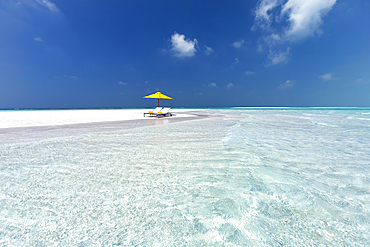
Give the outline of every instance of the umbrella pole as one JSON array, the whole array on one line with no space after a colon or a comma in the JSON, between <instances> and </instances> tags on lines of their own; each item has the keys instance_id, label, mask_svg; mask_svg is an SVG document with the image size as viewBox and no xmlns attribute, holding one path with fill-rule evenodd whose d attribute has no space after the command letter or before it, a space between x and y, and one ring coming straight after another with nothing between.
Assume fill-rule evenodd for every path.
<instances>
[{"instance_id":1,"label":"umbrella pole","mask_svg":"<svg viewBox=\"0 0 370 247\"><path fill-rule=\"evenodd\" d=\"M159 106L159 97L158 99L158 108Z\"/></svg>"}]
</instances>

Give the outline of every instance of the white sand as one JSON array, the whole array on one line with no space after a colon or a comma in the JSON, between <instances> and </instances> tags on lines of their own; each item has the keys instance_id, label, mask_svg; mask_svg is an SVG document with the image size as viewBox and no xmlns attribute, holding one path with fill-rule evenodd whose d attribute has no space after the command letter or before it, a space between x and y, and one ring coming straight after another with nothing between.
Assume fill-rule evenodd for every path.
<instances>
[{"instance_id":1,"label":"white sand","mask_svg":"<svg viewBox=\"0 0 370 247\"><path fill-rule=\"evenodd\" d=\"M153 119L150 117L144 117L142 113L148 112L148 109L113 109L107 110L102 110L29 110L7 111L0 111L0 128L26 127L37 126L45 126L62 125L82 123L90 123L101 122L118 121L142 119ZM190 112L195 110L185 109L171 109L170 112L174 115L169 118L187 117L194 116Z\"/></svg>"}]
</instances>

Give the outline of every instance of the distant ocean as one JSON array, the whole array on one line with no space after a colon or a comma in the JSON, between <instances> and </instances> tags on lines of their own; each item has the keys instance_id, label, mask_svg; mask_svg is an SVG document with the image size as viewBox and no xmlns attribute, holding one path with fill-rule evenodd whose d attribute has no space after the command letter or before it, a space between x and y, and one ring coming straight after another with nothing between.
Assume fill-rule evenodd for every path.
<instances>
[{"instance_id":1,"label":"distant ocean","mask_svg":"<svg viewBox=\"0 0 370 247\"><path fill-rule=\"evenodd\" d=\"M0 145L0 246L370 246L370 108L232 108L228 109L209 109L201 113L208 118L135 128L86 133L24 142L14 142Z\"/></svg>"}]
</instances>

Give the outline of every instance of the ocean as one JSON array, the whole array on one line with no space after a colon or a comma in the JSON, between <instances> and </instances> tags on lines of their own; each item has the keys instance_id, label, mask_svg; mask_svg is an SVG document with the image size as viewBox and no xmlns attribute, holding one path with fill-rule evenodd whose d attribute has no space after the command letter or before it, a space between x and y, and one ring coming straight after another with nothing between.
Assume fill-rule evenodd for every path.
<instances>
[{"instance_id":1,"label":"ocean","mask_svg":"<svg viewBox=\"0 0 370 247\"><path fill-rule=\"evenodd\" d=\"M227 108L221 109L208 109L201 112L202 118L164 124L78 133L67 135L0 144L0 246L370 246L370 108Z\"/></svg>"}]
</instances>

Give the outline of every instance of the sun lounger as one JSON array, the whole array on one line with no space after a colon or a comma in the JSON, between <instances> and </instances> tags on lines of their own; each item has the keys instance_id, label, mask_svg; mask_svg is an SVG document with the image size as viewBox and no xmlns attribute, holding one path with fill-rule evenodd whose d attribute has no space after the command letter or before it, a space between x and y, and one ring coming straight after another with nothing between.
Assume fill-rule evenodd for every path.
<instances>
[{"instance_id":1,"label":"sun lounger","mask_svg":"<svg viewBox=\"0 0 370 247\"><path fill-rule=\"evenodd\" d=\"M162 110L155 114L158 118L159 117L171 116L173 115L169 112L171 108L170 107L166 107L162 109Z\"/></svg>"},{"instance_id":2,"label":"sun lounger","mask_svg":"<svg viewBox=\"0 0 370 247\"><path fill-rule=\"evenodd\" d=\"M144 118L146 114L149 114L149 116L156 116L156 114L162 110L162 107L156 107L154 110L150 111L149 111L146 113L144 113Z\"/></svg>"}]
</instances>

